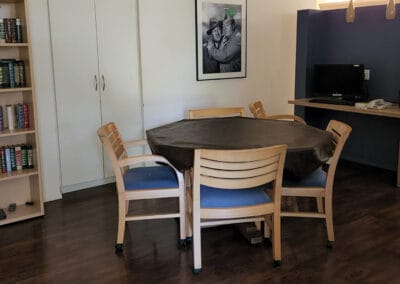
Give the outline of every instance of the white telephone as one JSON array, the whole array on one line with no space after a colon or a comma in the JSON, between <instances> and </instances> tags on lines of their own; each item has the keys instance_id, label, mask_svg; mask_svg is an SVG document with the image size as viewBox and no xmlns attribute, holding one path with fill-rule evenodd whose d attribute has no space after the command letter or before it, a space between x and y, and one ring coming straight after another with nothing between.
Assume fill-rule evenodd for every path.
<instances>
[{"instance_id":1,"label":"white telephone","mask_svg":"<svg viewBox=\"0 0 400 284\"><path fill-rule=\"evenodd\" d=\"M388 102L386 102L382 99L376 99L367 103L366 107L370 109L380 109L378 110L384 109L388 107L392 106L392 103Z\"/></svg>"}]
</instances>

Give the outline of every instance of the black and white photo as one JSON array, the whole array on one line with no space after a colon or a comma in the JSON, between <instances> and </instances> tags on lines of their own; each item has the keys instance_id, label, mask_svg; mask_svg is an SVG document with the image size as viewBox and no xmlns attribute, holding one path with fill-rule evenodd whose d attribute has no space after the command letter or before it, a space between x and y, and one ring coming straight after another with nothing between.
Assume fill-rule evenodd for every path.
<instances>
[{"instance_id":1,"label":"black and white photo","mask_svg":"<svg viewBox=\"0 0 400 284\"><path fill-rule=\"evenodd\" d=\"M225 79L230 78L242 78L246 76L246 0L196 0L196 33L197 67L197 80Z\"/></svg>"}]
</instances>

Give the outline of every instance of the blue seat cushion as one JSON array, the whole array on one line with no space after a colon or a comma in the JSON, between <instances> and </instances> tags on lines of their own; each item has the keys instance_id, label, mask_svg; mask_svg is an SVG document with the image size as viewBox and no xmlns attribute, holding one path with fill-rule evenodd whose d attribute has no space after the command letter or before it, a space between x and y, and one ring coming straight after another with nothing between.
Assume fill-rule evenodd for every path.
<instances>
[{"instance_id":1,"label":"blue seat cushion","mask_svg":"<svg viewBox=\"0 0 400 284\"><path fill-rule=\"evenodd\" d=\"M154 189L155 188L178 188L178 182L177 177L175 171L171 167L167 166L152 166L150 167L142 167L132 168L125 172L123 177L126 191L127 190Z\"/></svg>"},{"instance_id":2,"label":"blue seat cushion","mask_svg":"<svg viewBox=\"0 0 400 284\"><path fill-rule=\"evenodd\" d=\"M201 208L221 208L236 207L257 205L272 202L268 195L263 191L267 186L263 186L247 189L233 189L235 190L215 188L201 185L200 190L200 204Z\"/></svg>"},{"instance_id":3,"label":"blue seat cushion","mask_svg":"<svg viewBox=\"0 0 400 284\"><path fill-rule=\"evenodd\" d=\"M284 179L283 182L283 186L286 187L325 187L327 175L325 171L323 171L321 167L316 170L304 178L300 180L292 180Z\"/></svg>"}]
</instances>

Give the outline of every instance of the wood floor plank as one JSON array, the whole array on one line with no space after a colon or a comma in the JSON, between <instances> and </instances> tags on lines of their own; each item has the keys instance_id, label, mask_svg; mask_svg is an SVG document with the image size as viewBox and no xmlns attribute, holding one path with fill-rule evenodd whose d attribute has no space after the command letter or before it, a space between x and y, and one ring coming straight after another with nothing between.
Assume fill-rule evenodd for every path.
<instances>
[{"instance_id":1,"label":"wood floor plank","mask_svg":"<svg viewBox=\"0 0 400 284\"><path fill-rule=\"evenodd\" d=\"M338 167L334 193L334 220L336 241L332 250L325 248L326 234L323 220L284 218L282 224L282 268L272 268L272 248L267 242L251 246L231 225L204 229L202 235L203 268L200 275L194 276L191 271L193 260L191 248L184 250L177 249L178 224L174 219L132 222L127 225L123 256L116 256L114 252L117 224L117 200L113 184L66 194L62 200L46 203L46 217L0 227L0 283L268 283L365 283L395 283L400 280L400 191L395 186L395 173L347 162L341 162ZM133 211L142 212L159 208L164 212L177 207L177 201L169 199L133 203ZM315 208L315 204L309 199L299 202L299 208Z\"/></svg>"}]
</instances>

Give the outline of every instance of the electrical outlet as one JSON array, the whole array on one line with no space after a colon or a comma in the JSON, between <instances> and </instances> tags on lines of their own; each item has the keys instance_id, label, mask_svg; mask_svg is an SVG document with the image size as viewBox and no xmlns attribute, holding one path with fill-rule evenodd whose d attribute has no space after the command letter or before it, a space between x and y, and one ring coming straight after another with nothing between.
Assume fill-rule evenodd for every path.
<instances>
[{"instance_id":1,"label":"electrical outlet","mask_svg":"<svg viewBox=\"0 0 400 284\"><path fill-rule=\"evenodd\" d=\"M364 80L370 80L370 69L365 69L364 72Z\"/></svg>"}]
</instances>

